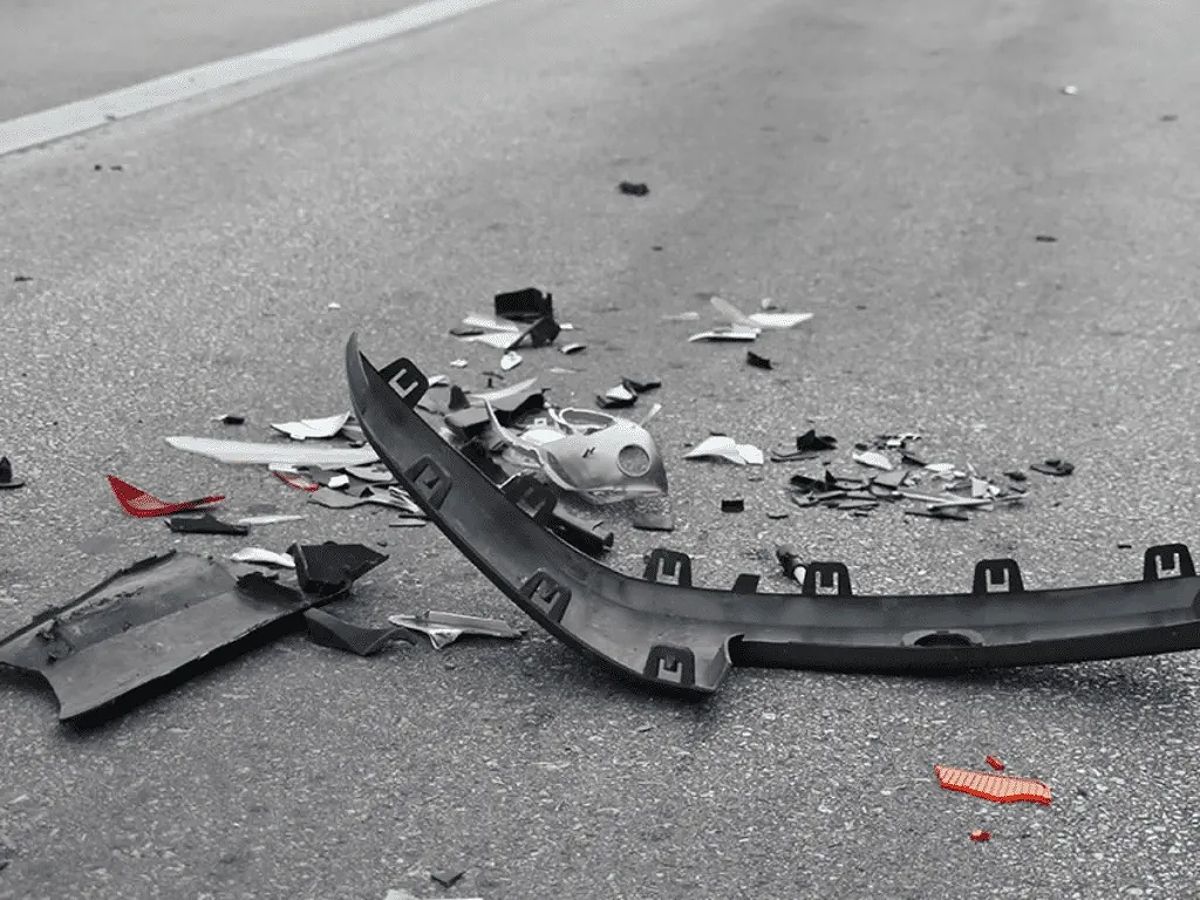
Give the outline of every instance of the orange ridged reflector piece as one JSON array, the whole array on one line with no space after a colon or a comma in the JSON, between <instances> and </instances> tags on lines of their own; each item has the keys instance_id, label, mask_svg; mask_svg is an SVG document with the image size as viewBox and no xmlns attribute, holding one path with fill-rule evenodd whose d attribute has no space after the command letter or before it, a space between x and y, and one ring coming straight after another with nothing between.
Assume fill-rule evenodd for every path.
<instances>
[{"instance_id":1,"label":"orange ridged reflector piece","mask_svg":"<svg viewBox=\"0 0 1200 900\"><path fill-rule=\"evenodd\" d=\"M1051 805L1051 788L1040 781L965 769L935 765L934 771L942 788L965 793L984 799L1001 803L1025 801L1046 805Z\"/></svg>"},{"instance_id":2,"label":"orange ridged reflector piece","mask_svg":"<svg viewBox=\"0 0 1200 900\"><path fill-rule=\"evenodd\" d=\"M994 771L1005 771L1005 764L993 755L988 755L985 757L985 761Z\"/></svg>"}]
</instances>

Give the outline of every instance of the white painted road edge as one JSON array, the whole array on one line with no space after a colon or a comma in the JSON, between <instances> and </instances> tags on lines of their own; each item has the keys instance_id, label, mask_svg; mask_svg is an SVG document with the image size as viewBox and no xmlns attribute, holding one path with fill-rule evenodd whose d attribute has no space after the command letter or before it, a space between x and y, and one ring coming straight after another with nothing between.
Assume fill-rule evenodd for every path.
<instances>
[{"instance_id":1,"label":"white painted road edge","mask_svg":"<svg viewBox=\"0 0 1200 900\"><path fill-rule=\"evenodd\" d=\"M209 63L83 100L77 101L0 123L0 156L43 144L222 88L441 22L501 0L428 0L415 6L266 49Z\"/></svg>"}]
</instances>

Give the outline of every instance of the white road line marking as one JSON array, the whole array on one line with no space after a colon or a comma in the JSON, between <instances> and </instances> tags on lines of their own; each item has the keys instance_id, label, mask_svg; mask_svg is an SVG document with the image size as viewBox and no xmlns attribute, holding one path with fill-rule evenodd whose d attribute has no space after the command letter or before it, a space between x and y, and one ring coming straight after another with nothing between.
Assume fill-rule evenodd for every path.
<instances>
[{"instance_id":1,"label":"white road line marking","mask_svg":"<svg viewBox=\"0 0 1200 900\"><path fill-rule=\"evenodd\" d=\"M184 70L104 94L30 114L0 123L0 155L40 145L205 93L431 25L494 3L500 0L429 0L390 14L356 23L259 51L232 57Z\"/></svg>"}]
</instances>

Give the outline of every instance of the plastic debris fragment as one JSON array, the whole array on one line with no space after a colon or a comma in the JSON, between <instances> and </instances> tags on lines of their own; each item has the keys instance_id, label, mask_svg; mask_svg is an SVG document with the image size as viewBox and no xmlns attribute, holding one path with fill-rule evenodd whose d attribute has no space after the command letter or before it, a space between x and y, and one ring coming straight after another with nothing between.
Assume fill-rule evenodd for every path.
<instances>
[{"instance_id":1,"label":"plastic debris fragment","mask_svg":"<svg viewBox=\"0 0 1200 900\"><path fill-rule=\"evenodd\" d=\"M985 760L986 764L994 770L997 771L1005 771L1005 764L996 757L992 755L986 755Z\"/></svg>"},{"instance_id":2,"label":"plastic debris fragment","mask_svg":"<svg viewBox=\"0 0 1200 900\"><path fill-rule=\"evenodd\" d=\"M387 618L390 623L428 636L434 649L441 650L465 634L513 640L522 638L522 633L501 620L431 610L419 615L394 615Z\"/></svg>"},{"instance_id":3,"label":"plastic debris fragment","mask_svg":"<svg viewBox=\"0 0 1200 900\"><path fill-rule=\"evenodd\" d=\"M1058 241L1058 238L1052 235L1046 234L1039 234L1035 236L1035 242L1048 243L1054 243Z\"/></svg>"},{"instance_id":4,"label":"plastic debris fragment","mask_svg":"<svg viewBox=\"0 0 1200 900\"><path fill-rule=\"evenodd\" d=\"M243 536L249 533L249 526L223 522L209 513L205 512L198 515L173 515L165 522L171 531L177 533L189 533L223 535L236 535Z\"/></svg>"},{"instance_id":5,"label":"plastic debris fragment","mask_svg":"<svg viewBox=\"0 0 1200 900\"><path fill-rule=\"evenodd\" d=\"M634 528L645 531L672 532L675 528L674 520L669 514L653 512L639 512L632 517L631 523Z\"/></svg>"},{"instance_id":6,"label":"plastic debris fragment","mask_svg":"<svg viewBox=\"0 0 1200 900\"><path fill-rule=\"evenodd\" d=\"M648 185L644 183L638 183L623 181L618 184L618 189L623 195L642 197L648 195L649 191Z\"/></svg>"},{"instance_id":7,"label":"plastic debris fragment","mask_svg":"<svg viewBox=\"0 0 1200 900\"><path fill-rule=\"evenodd\" d=\"M1051 805L1051 789L1045 783L1032 779L936 765L933 770L942 788L970 794L979 798L1002 803L1026 801L1046 805Z\"/></svg>"},{"instance_id":8,"label":"plastic debris fragment","mask_svg":"<svg viewBox=\"0 0 1200 900\"><path fill-rule=\"evenodd\" d=\"M225 499L223 495L215 495L179 502L170 502L164 501L110 474L107 479L111 489L118 502L129 515L140 518L165 516L184 511L193 510L219 502Z\"/></svg>"},{"instance_id":9,"label":"plastic debris fragment","mask_svg":"<svg viewBox=\"0 0 1200 900\"><path fill-rule=\"evenodd\" d=\"M515 291L499 293L494 296L494 306L496 315L502 318L520 322L533 322L540 318L553 315L553 294L540 291L535 286Z\"/></svg>"},{"instance_id":10,"label":"plastic debris fragment","mask_svg":"<svg viewBox=\"0 0 1200 900\"><path fill-rule=\"evenodd\" d=\"M305 611L304 616L308 637L316 644L366 657L376 653L396 640L411 643L405 630L397 626L385 628L375 628L353 624L321 608L311 608Z\"/></svg>"},{"instance_id":11,"label":"plastic debris fragment","mask_svg":"<svg viewBox=\"0 0 1200 900\"><path fill-rule=\"evenodd\" d=\"M798 583L803 584L806 568L793 549L787 545L778 545L775 549L775 555L781 566L785 575Z\"/></svg>"},{"instance_id":12,"label":"plastic debris fragment","mask_svg":"<svg viewBox=\"0 0 1200 900\"><path fill-rule=\"evenodd\" d=\"M507 428L499 420L491 404L486 405L495 433L508 445L504 458L523 469L539 471L559 489L577 493L591 502L599 504L614 502L636 496L664 494L668 491L665 465L651 435L639 424L601 412L571 408L549 411L553 429L561 433L556 440L546 433L531 441Z\"/></svg>"},{"instance_id":13,"label":"plastic debris fragment","mask_svg":"<svg viewBox=\"0 0 1200 900\"><path fill-rule=\"evenodd\" d=\"M560 347L560 352L567 355L574 354L586 349L586 344L575 342L566 344Z\"/></svg>"},{"instance_id":14,"label":"plastic debris fragment","mask_svg":"<svg viewBox=\"0 0 1200 900\"><path fill-rule=\"evenodd\" d=\"M661 387L662 383L661 379L653 376L639 375L637 376L627 376L622 378L622 385L627 389L638 394L645 393Z\"/></svg>"},{"instance_id":15,"label":"plastic debris fragment","mask_svg":"<svg viewBox=\"0 0 1200 900\"><path fill-rule=\"evenodd\" d=\"M862 465L887 471L891 471L895 468L887 456L880 452L867 450L869 451L856 452L852 454L852 459Z\"/></svg>"},{"instance_id":16,"label":"plastic debris fragment","mask_svg":"<svg viewBox=\"0 0 1200 900\"><path fill-rule=\"evenodd\" d=\"M1048 475L1063 477L1071 475L1074 470L1074 464L1060 459L1048 459L1043 462L1034 464L1030 468L1034 471Z\"/></svg>"},{"instance_id":17,"label":"plastic debris fragment","mask_svg":"<svg viewBox=\"0 0 1200 900\"><path fill-rule=\"evenodd\" d=\"M764 461L763 452L756 447L748 444L739 444L728 436L719 435L707 438L685 455L683 459L723 459L738 465L762 465Z\"/></svg>"},{"instance_id":18,"label":"plastic debris fragment","mask_svg":"<svg viewBox=\"0 0 1200 900\"><path fill-rule=\"evenodd\" d=\"M669 314L662 316L663 321L676 321L681 322L692 321L696 321L700 319L700 314L695 311L684 311L686 312L675 314Z\"/></svg>"},{"instance_id":19,"label":"plastic debris fragment","mask_svg":"<svg viewBox=\"0 0 1200 900\"><path fill-rule=\"evenodd\" d=\"M744 498L738 497L734 498L721 499L721 511L726 513L743 512L745 508Z\"/></svg>"},{"instance_id":20,"label":"plastic debris fragment","mask_svg":"<svg viewBox=\"0 0 1200 900\"><path fill-rule=\"evenodd\" d=\"M1078 94L1078 87L1075 85L1069 84L1062 87L1061 92L1065 95L1074 96Z\"/></svg>"},{"instance_id":21,"label":"plastic debris fragment","mask_svg":"<svg viewBox=\"0 0 1200 900\"><path fill-rule=\"evenodd\" d=\"M237 524L251 526L263 526L291 522L301 520L306 517L302 515L290 514L259 514L241 518L237 520Z\"/></svg>"},{"instance_id":22,"label":"plastic debris fragment","mask_svg":"<svg viewBox=\"0 0 1200 900\"><path fill-rule=\"evenodd\" d=\"M242 548L229 556L231 561L257 565L263 565L278 568L295 569L295 562L293 557L285 553L279 553L261 548L254 547Z\"/></svg>"},{"instance_id":23,"label":"plastic debris fragment","mask_svg":"<svg viewBox=\"0 0 1200 900\"><path fill-rule=\"evenodd\" d=\"M988 842L991 838L991 832L989 831L978 829L974 829L969 836L971 841L976 842Z\"/></svg>"},{"instance_id":24,"label":"plastic debris fragment","mask_svg":"<svg viewBox=\"0 0 1200 900\"><path fill-rule=\"evenodd\" d=\"M713 296L710 301L716 312L735 327L752 328L760 330L787 330L813 318L813 313L758 312L747 315L719 296Z\"/></svg>"},{"instance_id":25,"label":"plastic debris fragment","mask_svg":"<svg viewBox=\"0 0 1200 900\"><path fill-rule=\"evenodd\" d=\"M226 425L235 426L239 426L245 424L245 417L241 415L231 414L224 414L213 418L214 420Z\"/></svg>"},{"instance_id":26,"label":"plastic debris fragment","mask_svg":"<svg viewBox=\"0 0 1200 900\"><path fill-rule=\"evenodd\" d=\"M347 412L322 418L304 419L295 421L271 424L272 428L286 435L294 440L319 439L326 439L331 438L338 434L347 423L351 414Z\"/></svg>"},{"instance_id":27,"label":"plastic debris fragment","mask_svg":"<svg viewBox=\"0 0 1200 900\"><path fill-rule=\"evenodd\" d=\"M12 465L7 457L0 457L0 490L9 489L16 489L22 487L25 483L23 479L15 478L13 475Z\"/></svg>"},{"instance_id":28,"label":"plastic debris fragment","mask_svg":"<svg viewBox=\"0 0 1200 900\"><path fill-rule=\"evenodd\" d=\"M520 365L523 361L521 356L517 353L510 351L504 354L500 361L500 366L503 371L508 371Z\"/></svg>"},{"instance_id":29,"label":"plastic debris fragment","mask_svg":"<svg viewBox=\"0 0 1200 900\"><path fill-rule=\"evenodd\" d=\"M296 466L319 466L325 468L340 468L352 465L367 465L378 461L378 455L371 446L352 448L313 446L302 443L256 443L183 436L172 436L164 439L170 446L222 462L234 464L274 464Z\"/></svg>"},{"instance_id":30,"label":"plastic debris fragment","mask_svg":"<svg viewBox=\"0 0 1200 900\"><path fill-rule=\"evenodd\" d=\"M450 888L454 886L465 874L465 870L454 869L430 872L431 879L443 887Z\"/></svg>"},{"instance_id":31,"label":"plastic debris fragment","mask_svg":"<svg viewBox=\"0 0 1200 900\"><path fill-rule=\"evenodd\" d=\"M609 389L602 395L597 395L596 400L598 406L603 409L624 408L632 406L636 401L638 395L623 384Z\"/></svg>"},{"instance_id":32,"label":"plastic debris fragment","mask_svg":"<svg viewBox=\"0 0 1200 900\"><path fill-rule=\"evenodd\" d=\"M308 492L315 492L321 489L321 485L304 475L291 468L274 467L270 469L272 475L287 485L296 489Z\"/></svg>"},{"instance_id":33,"label":"plastic debris fragment","mask_svg":"<svg viewBox=\"0 0 1200 900\"><path fill-rule=\"evenodd\" d=\"M332 597L344 593L353 582L388 559L388 557L360 544L342 544L327 542L322 544L310 545L292 544L287 551L295 560L298 583L304 592L325 597Z\"/></svg>"},{"instance_id":34,"label":"plastic debris fragment","mask_svg":"<svg viewBox=\"0 0 1200 900\"><path fill-rule=\"evenodd\" d=\"M689 342L708 341L740 341L747 342L757 340L761 329L734 325L727 328L715 329L698 333L689 337Z\"/></svg>"},{"instance_id":35,"label":"plastic debris fragment","mask_svg":"<svg viewBox=\"0 0 1200 900\"><path fill-rule=\"evenodd\" d=\"M769 370L774 368L770 359L759 355L751 351L747 351L747 355L746 359L748 364L753 367Z\"/></svg>"}]
</instances>

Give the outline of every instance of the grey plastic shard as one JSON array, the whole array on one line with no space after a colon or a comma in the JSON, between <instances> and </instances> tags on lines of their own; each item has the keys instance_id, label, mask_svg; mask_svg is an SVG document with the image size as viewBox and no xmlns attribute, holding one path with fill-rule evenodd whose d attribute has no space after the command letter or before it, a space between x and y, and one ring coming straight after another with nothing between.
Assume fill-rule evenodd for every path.
<instances>
[{"instance_id":1,"label":"grey plastic shard","mask_svg":"<svg viewBox=\"0 0 1200 900\"><path fill-rule=\"evenodd\" d=\"M431 610L419 615L392 615L388 620L391 624L428 635L434 649L440 650L452 643L464 634L483 636L501 639L520 639L523 633L501 620Z\"/></svg>"},{"instance_id":2,"label":"grey plastic shard","mask_svg":"<svg viewBox=\"0 0 1200 900\"><path fill-rule=\"evenodd\" d=\"M186 436L171 436L164 439L174 448L204 456L220 462L232 464L279 464L297 466L311 466L329 469L366 465L378 462L379 456L370 445L359 448L348 448L312 446L302 442L292 444L247 442Z\"/></svg>"},{"instance_id":3,"label":"grey plastic shard","mask_svg":"<svg viewBox=\"0 0 1200 900\"><path fill-rule=\"evenodd\" d=\"M559 489L576 493L594 504L607 504L635 497L665 494L668 490L665 465L652 437L646 429L634 422L597 411L571 408L547 411L553 427L540 427L518 434L501 425L490 404L486 404L493 430L510 446L505 458L517 466L542 472Z\"/></svg>"}]
</instances>

